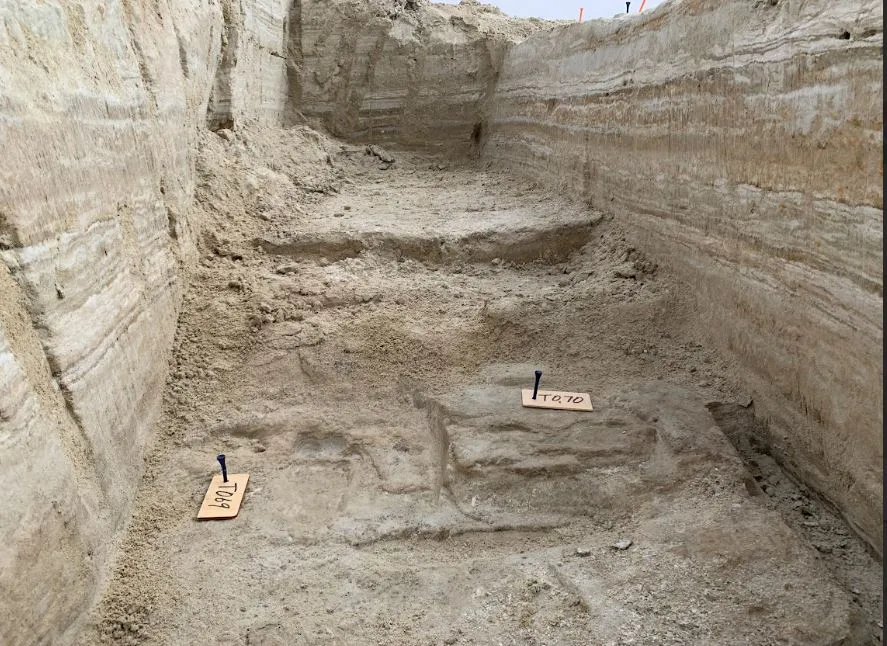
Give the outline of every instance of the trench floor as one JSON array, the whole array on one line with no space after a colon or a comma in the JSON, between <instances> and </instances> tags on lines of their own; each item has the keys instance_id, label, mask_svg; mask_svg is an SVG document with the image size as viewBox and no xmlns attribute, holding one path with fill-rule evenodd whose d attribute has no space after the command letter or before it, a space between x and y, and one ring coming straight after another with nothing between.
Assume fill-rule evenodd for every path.
<instances>
[{"instance_id":1,"label":"trench floor","mask_svg":"<svg viewBox=\"0 0 887 646\"><path fill-rule=\"evenodd\" d=\"M877 569L842 523L761 454L740 454L729 439L754 427L754 411L729 364L693 340L693 300L661 269L634 249L620 225L581 204L478 166L461 166L402 152L391 167L353 147L338 145L317 172L271 164L242 145L238 161L220 163L231 147L208 141L200 163L217 165L197 190L205 218L188 284L158 435L114 572L82 643L265 645L304 644L792 644L877 643L871 613L880 593ZM250 473L249 490L236 520L198 522L195 517L220 453L225 453L230 473ZM519 388L531 386L535 369L543 370L542 388L588 392L594 412L547 411L522 408Z\"/></svg>"}]
</instances>

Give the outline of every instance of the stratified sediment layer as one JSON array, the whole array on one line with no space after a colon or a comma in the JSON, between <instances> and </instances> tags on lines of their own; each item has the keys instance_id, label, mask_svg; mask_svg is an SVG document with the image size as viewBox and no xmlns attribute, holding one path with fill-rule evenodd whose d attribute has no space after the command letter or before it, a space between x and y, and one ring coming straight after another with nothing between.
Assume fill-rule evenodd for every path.
<instances>
[{"instance_id":1,"label":"stratified sediment layer","mask_svg":"<svg viewBox=\"0 0 887 646\"><path fill-rule=\"evenodd\" d=\"M683 278L698 296L700 330L745 368L759 414L771 421L772 450L834 502L877 548L881 549L882 495L882 166L880 141L882 92L881 5L875 2L752 3L687 0L668 4L643 17L565 26L531 37L508 52L492 106L485 156L531 177L578 192L600 208L626 217L640 245Z\"/></svg>"}]
</instances>

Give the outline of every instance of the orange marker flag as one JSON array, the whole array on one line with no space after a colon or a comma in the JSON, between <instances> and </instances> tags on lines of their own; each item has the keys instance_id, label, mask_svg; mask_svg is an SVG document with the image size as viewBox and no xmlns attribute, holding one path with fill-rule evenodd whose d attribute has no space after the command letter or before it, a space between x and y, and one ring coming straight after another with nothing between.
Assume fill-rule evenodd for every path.
<instances>
[{"instance_id":1,"label":"orange marker flag","mask_svg":"<svg viewBox=\"0 0 887 646\"><path fill-rule=\"evenodd\" d=\"M579 15L578 22L581 23L582 23L584 7L580 7L579 10Z\"/></svg>"}]
</instances>

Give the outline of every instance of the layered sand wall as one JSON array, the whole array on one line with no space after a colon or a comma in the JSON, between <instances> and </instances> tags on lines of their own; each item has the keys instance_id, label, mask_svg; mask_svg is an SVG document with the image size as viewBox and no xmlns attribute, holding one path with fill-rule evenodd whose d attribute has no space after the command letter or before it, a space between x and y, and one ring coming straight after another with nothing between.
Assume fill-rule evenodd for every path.
<instances>
[{"instance_id":1,"label":"layered sand wall","mask_svg":"<svg viewBox=\"0 0 887 646\"><path fill-rule=\"evenodd\" d=\"M221 111L238 118L280 122L288 95L285 63L272 54L285 48L286 1L152 3L129 0L103 2L4 0L0 4L0 136L3 154L0 163L0 471L7 502L0 520L0 590L0 644L62 643L77 630L77 620L91 604L109 562L114 536L128 517L160 405L181 294L179 265L194 247L189 212L195 180L193 162L197 129L214 123ZM224 65L237 58L236 73Z\"/></svg>"},{"instance_id":2,"label":"layered sand wall","mask_svg":"<svg viewBox=\"0 0 887 646\"><path fill-rule=\"evenodd\" d=\"M539 21L510 19L497 11L485 11L470 7L400 2L391 7L379 2L328 2L321 0L301 0L289 57L294 81L292 101L302 115L339 137L461 154L475 152L483 132L483 118L494 91L498 73L506 47L549 24Z\"/></svg>"},{"instance_id":3,"label":"layered sand wall","mask_svg":"<svg viewBox=\"0 0 887 646\"><path fill-rule=\"evenodd\" d=\"M680 276L697 296L700 332L742 366L757 412L770 422L772 451L802 478L835 502L871 543L881 550L882 474L882 7L876 2L682 0L639 17L564 26L529 38L508 51L491 108L484 156L523 174L583 195L597 207L627 219L637 233L637 243Z\"/></svg>"}]
</instances>

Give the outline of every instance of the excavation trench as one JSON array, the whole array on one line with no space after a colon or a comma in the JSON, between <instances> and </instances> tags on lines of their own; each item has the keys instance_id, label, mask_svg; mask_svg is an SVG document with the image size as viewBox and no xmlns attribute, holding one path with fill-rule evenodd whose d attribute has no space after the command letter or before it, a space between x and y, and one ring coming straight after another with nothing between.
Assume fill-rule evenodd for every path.
<instances>
[{"instance_id":1,"label":"excavation trench","mask_svg":"<svg viewBox=\"0 0 887 646\"><path fill-rule=\"evenodd\" d=\"M255 199L273 209L214 199L242 176L215 177L197 197L214 208L208 241L185 297L160 434L113 579L85 643L185 644L418 643L735 643L738 634L748 643L864 643L873 631L843 583L757 484L705 404L747 405L728 364L686 337L690 306L671 289L669 276L632 248L619 225L577 202L527 187L513 178L470 166L441 169L430 158L402 153L390 168L344 154L336 159L352 180L325 194L310 192L295 210L290 186L264 185ZM201 524L193 519L220 451L233 472L250 472L250 487L238 519ZM542 369L544 387L590 393L594 413L522 409L518 390L531 384L534 369ZM877 580L860 564L855 584L874 600ZM800 488L793 495L820 514ZM838 520L819 514L823 528Z\"/></svg>"},{"instance_id":2,"label":"excavation trench","mask_svg":"<svg viewBox=\"0 0 887 646\"><path fill-rule=\"evenodd\" d=\"M828 496L879 555L882 547L883 219L883 8L873 0L670 0L636 4L610 18L560 22L514 18L476 0L184 0L104 2L45 0L0 2L0 467L6 497L0 531L0 644L163 645L399 644L852 646L881 644L881 567L844 521L795 479ZM194 519L221 452L231 472L251 474L240 516L222 523ZM581 413L524 409L518 395L541 369L543 388L589 393L595 411Z\"/></svg>"}]
</instances>

